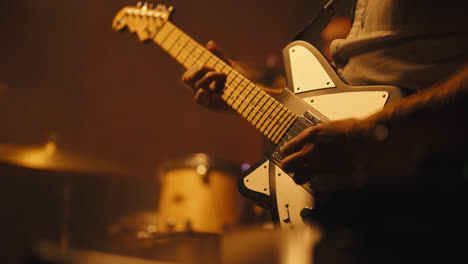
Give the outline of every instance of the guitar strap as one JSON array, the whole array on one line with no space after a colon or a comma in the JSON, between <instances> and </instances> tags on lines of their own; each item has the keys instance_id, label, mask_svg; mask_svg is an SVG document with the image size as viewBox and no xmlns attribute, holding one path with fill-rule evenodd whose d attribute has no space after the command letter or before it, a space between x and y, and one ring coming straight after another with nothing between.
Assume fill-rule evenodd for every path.
<instances>
[{"instance_id":1,"label":"guitar strap","mask_svg":"<svg viewBox=\"0 0 468 264\"><path fill-rule=\"evenodd\" d=\"M319 11L313 18L294 35L290 42L298 40L305 40L312 39L323 31L330 22L335 13L333 8L335 4L335 0L329 0Z\"/></svg>"}]
</instances>

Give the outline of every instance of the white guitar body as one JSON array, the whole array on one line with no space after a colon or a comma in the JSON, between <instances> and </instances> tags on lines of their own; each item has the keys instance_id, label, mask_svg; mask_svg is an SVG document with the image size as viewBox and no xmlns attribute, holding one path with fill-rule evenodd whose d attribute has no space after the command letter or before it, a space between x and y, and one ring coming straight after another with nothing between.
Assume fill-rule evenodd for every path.
<instances>
[{"instance_id":1,"label":"white guitar body","mask_svg":"<svg viewBox=\"0 0 468 264\"><path fill-rule=\"evenodd\" d=\"M114 18L112 25L114 29L119 31L128 28L130 32L135 32L140 41L152 41L158 45L184 67L189 68L197 64L206 66L227 74L225 87L219 94L224 101L253 125L271 142L271 150L266 154L267 159L252 167L238 182L239 191L248 198L270 209L274 220L283 227L292 227L305 224L301 214L314 207L314 186L309 184L299 185L295 184L291 176L283 172L279 166L283 157L279 150L281 146L307 128L324 122L352 117L361 118L380 110L387 104L401 99L404 95L399 88L387 86L367 86L363 87L349 86L342 81L328 62L316 48L304 41L291 42L283 51L288 87L279 97L273 98L215 55L191 38L169 21L173 8L159 5L154 9L147 3L134 7L123 7ZM320 177L320 184L326 183L334 177ZM332 183L339 182L333 179Z\"/></svg>"},{"instance_id":2,"label":"white guitar body","mask_svg":"<svg viewBox=\"0 0 468 264\"><path fill-rule=\"evenodd\" d=\"M286 67L286 74L289 87L276 99L300 116L309 115L317 123L348 118L363 118L380 110L388 103L399 100L404 96L400 88L388 86L367 86L363 87L349 86L342 81L328 62L318 50L308 43L303 41L296 41L291 43L282 50ZM308 186L297 185L278 165L280 160L274 158L275 154L273 149L273 154L267 154L268 158L254 166L239 180L238 186L241 193L248 198L257 202L271 211L274 220L283 228L289 228L304 225L302 214L304 209L312 209L314 205L313 190Z\"/></svg>"}]
</instances>

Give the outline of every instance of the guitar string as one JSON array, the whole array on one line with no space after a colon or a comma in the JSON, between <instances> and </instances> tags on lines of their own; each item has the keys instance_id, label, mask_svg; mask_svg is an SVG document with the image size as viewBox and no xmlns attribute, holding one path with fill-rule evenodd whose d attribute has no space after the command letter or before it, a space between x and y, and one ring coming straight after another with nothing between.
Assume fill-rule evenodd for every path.
<instances>
[{"instance_id":1,"label":"guitar string","mask_svg":"<svg viewBox=\"0 0 468 264\"><path fill-rule=\"evenodd\" d=\"M259 88L249 80L240 74L234 69L221 60L213 54L210 52L209 54L208 52L208 57L204 63L201 65L205 65L209 63L210 63L211 59L214 58L216 66L218 62L221 62L221 64L224 64L220 70L221 72L226 68L231 70L229 72L225 72L228 76L229 77L235 72L236 76L232 78L231 82L222 90L225 91L234 83L234 85L239 85L241 82L246 80L247 82L244 89L248 87L246 86L252 85L252 87L249 92L255 89L261 89ZM187 42L192 41L195 47L193 47L191 52L189 52L184 60L185 61L192 55L194 58L193 54L194 55L198 57L207 51L206 48L204 48L199 44L181 31L181 35L186 35L186 40ZM248 94L246 98L243 93L233 89L231 93L226 100L227 104L231 96L233 95L238 96L236 97L244 100L248 98ZM171 48L167 49L166 51L171 55L177 60L178 60L179 55L184 53L183 50L184 48L182 47L177 56L170 53ZM232 106L239 100L235 99L234 99L231 105ZM168 39L173 39L171 40L175 41L174 38L169 36ZM264 101L268 101L273 98L268 98ZM195 53L202 49L200 53L200 54ZM179 62L185 66L184 62ZM238 108L243 104L241 103L240 103ZM200 61L203 59L198 59L196 60ZM252 99L256 99L254 95ZM179 35L176 39L180 38L180 36ZM207 57L204 55L200 57ZM161 45L162 47L162 43L158 43ZM188 46L188 44L187 44L183 46ZM237 82L237 79L241 80ZM197 49L197 45L198 47L200 49ZM171 46L175 44L173 42L173 44ZM193 62L196 63L197 61ZM174 28L176 28L175 25Z\"/></svg>"},{"instance_id":2,"label":"guitar string","mask_svg":"<svg viewBox=\"0 0 468 264\"><path fill-rule=\"evenodd\" d=\"M233 107L235 111L243 115L243 112L248 108L249 104L242 110L239 109L245 104L243 102L248 98L252 91L259 88L246 78L230 67L231 69L225 74L232 76L233 72L237 75L232 78L231 82L224 89L234 86L235 87L239 86L242 82L246 83L242 90L233 88L231 94L224 100ZM283 124L278 122L282 121L282 118L276 118L278 115L283 116L290 111L284 106L284 105L270 97L265 99L265 104L268 102L272 102L272 104L276 102L280 105L280 109L276 111L274 109L270 112L268 117L264 119L260 128L264 126L265 122L269 121L265 128L266 136L268 136L272 131L276 131L271 135L273 136L277 135L278 130ZM174 55L169 52L171 48L166 50L177 60L182 64L186 61L187 57L193 56L193 57L201 55L201 53L205 52L201 45L192 40L195 47L191 48L192 52L187 52L186 48L182 47L177 53L179 55ZM186 42L190 42L191 40L187 35L184 40L180 35L185 35L181 31L178 37L170 37L166 38L175 42L178 39L182 39ZM210 64L212 59L210 54L203 56L199 61L206 59L204 65ZM267 113L269 108L259 107L251 107L259 113ZM258 103L259 100L255 100L258 93L249 100L254 103ZM228 65L223 61L220 71L223 71ZM221 60L214 56L214 67ZM259 122L263 118L261 117L257 119L253 118L250 122ZM240 99L242 100L235 109L235 105ZM229 102L230 98L234 98L230 104ZM250 113L245 116L245 118L249 118ZM185 43L184 47L189 47L189 45ZM247 96L243 91L247 90ZM289 117L292 113L291 113L285 118ZM182 55L181 59L177 58ZM185 55L186 59L182 59ZM250 86L249 90L246 89ZM171 47L175 44L173 43ZM278 108L277 104L276 108Z\"/></svg>"},{"instance_id":3,"label":"guitar string","mask_svg":"<svg viewBox=\"0 0 468 264\"><path fill-rule=\"evenodd\" d=\"M254 122L257 113L268 114L258 128L259 130L264 126L265 122L269 122L262 133L272 141L275 139L280 140L285 134L293 137L302 131L304 129L297 129L296 122L299 117L282 104L267 94L250 81L205 48L172 23L165 21L160 25L159 30L156 30L151 38L157 43L155 39L156 36L166 24L172 27L162 41L158 44L177 60L179 56L190 42L194 44L193 47L184 60L179 62L185 67L185 62L194 51L201 49L201 53L197 55L197 58L194 62L195 64L202 54L208 52L208 57L204 64L207 64L213 58L215 58L215 63L213 64L213 68L220 62L224 64L220 70L222 71L227 66L229 72L225 72L229 76L233 71L237 73L230 83L223 88L223 92L227 90L230 86L237 78L240 74L241 79L233 89L232 87L232 91L225 101L228 104L241 115L250 122ZM171 54L170 51L177 41L177 40L183 37L186 38L185 42L176 55ZM272 100L274 101L270 105L270 106L274 104L275 100L282 108L275 113L275 109L279 106L278 105L268 113L269 109L262 107ZM252 98L245 108L241 112L239 109L243 103L255 89L259 90ZM169 48L164 48L162 44L167 39L172 39L173 42ZM247 83L241 91L235 89L243 80L247 80ZM256 104L251 107L250 112L244 117L243 113L253 102ZM253 86L244 98L243 92L249 85L254 85ZM234 109L234 105L238 98L242 99L237 109ZM178 30L179 34L174 41L172 32ZM257 112L251 120L248 119L253 109ZM267 97L260 108L256 107L266 95ZM228 103L230 97L234 95L236 99L232 100L232 104ZM262 92L262 97L256 101L253 100ZM260 117L255 123L261 122L262 117ZM289 132L294 132L294 135L293 135ZM271 134L271 138L267 136ZM287 113L286 117L283 116Z\"/></svg>"},{"instance_id":4,"label":"guitar string","mask_svg":"<svg viewBox=\"0 0 468 264\"><path fill-rule=\"evenodd\" d=\"M282 109L272 116L274 110L271 111L261 124L258 129L262 128L265 122L269 122L262 133L267 137L271 134L270 140L273 141L274 138L280 139L286 135L293 137L302 132L295 126L294 126L297 116L289 110L282 104L270 96L266 98L264 104L271 100L280 104ZM192 42L194 45L192 52L188 52L184 61L185 61L191 56L197 56L197 59L193 64L203 59L198 58L199 57L208 57L202 65L207 65L213 58L215 61L214 65L220 62L224 64L220 70L222 72L227 66L229 71L225 72L228 76L234 72L237 73L235 77L233 77L230 83L222 90L225 91L237 80L239 75L240 75L240 81L236 84L239 85L242 81L247 80L246 86L253 85L248 93L251 93L255 88L260 89L248 79L244 77L226 63L208 51L198 43L183 32L179 30L180 33L178 37L168 36L167 39L170 39L174 42L185 34L186 42ZM229 98L233 96L233 95L244 100L248 98L249 95L245 96L242 92L245 88L241 91L234 89L225 101L228 105ZM251 108L259 113L266 114L269 108L267 108L252 106ZM177 56L170 53L170 48L166 50L167 52L177 60L179 55L185 53L182 46ZM257 97L260 92L256 92L258 93L249 101L258 104L261 100L254 101L255 97ZM276 118L283 110L284 112L279 117L283 116L287 113L289 114L284 118ZM241 111L237 110L243 105L240 103L236 110L241 115ZM234 109L234 105L237 100L238 99L234 99L231 105ZM255 118L254 116L249 122L254 122ZM250 113L244 117L248 120ZM284 125L283 123L290 118L293 117ZM242 112L248 108L249 102ZM263 118L261 117L255 122L257 123ZM184 63L179 61L182 64L187 67ZM172 33L168 33L168 35L172 35ZM163 47L162 43L158 43ZM207 55L202 54L207 52ZM173 43L171 47L175 44ZM187 44L183 46L188 46Z\"/></svg>"},{"instance_id":5,"label":"guitar string","mask_svg":"<svg viewBox=\"0 0 468 264\"><path fill-rule=\"evenodd\" d=\"M261 102L259 100L255 100L259 93L260 89L249 80L241 75L231 67L231 69L227 69L227 74L231 76L235 73L236 77L232 77L231 82L224 89L225 92L227 87L233 87L230 95L228 95L225 101L232 106L232 108L244 117L244 111L250 107L248 102L242 111L241 108L245 103L244 102L255 90L259 90L256 94L252 96L250 105ZM272 138L270 139L278 138L278 135L284 134L287 127L282 127L285 120L293 114L282 104L272 98L266 98L264 103L271 102L272 104L277 103L276 108L279 110L273 109L263 121L259 127L262 128L266 122L266 126L263 132L266 136ZM207 65L213 63L213 66L218 66L218 63L223 61L218 58L207 54L198 61L207 60L203 64ZM192 55L186 51L178 52L179 55L190 57L190 56L199 57L197 53L207 53L203 50L200 52L201 47L197 50L197 43L193 42L195 47L191 49L196 52ZM251 106L251 110L255 110L259 113L267 113L268 108ZM257 119L254 117L249 121L257 123L263 118L261 117ZM245 83L242 89L234 89L243 82ZM225 70L227 64L223 62L220 71ZM244 118L249 119L250 112ZM236 107L236 103L239 102L240 98L242 101ZM230 104L231 98L235 98ZM285 116L286 114L286 118L279 118ZM173 56L178 60L177 56Z\"/></svg>"},{"instance_id":6,"label":"guitar string","mask_svg":"<svg viewBox=\"0 0 468 264\"><path fill-rule=\"evenodd\" d=\"M242 115L244 111L248 108L249 104L256 103L245 117L250 123L251 122L255 122L255 127L264 118L261 116L255 121L255 119L258 113L264 114L268 114L260 124L258 129L262 129L267 121L268 121L263 132L265 136L271 135L271 139L280 137L288 127L282 129L283 123L291 117L291 120L298 117L282 104L262 91L262 97L254 102L254 99L260 94L260 90L255 94L247 105L241 112L239 109L253 90L258 89L262 90L223 61L216 57L214 66L221 61L223 65L221 71L227 66L229 73L225 74L230 75L233 71L237 73L235 77L234 76L229 84L224 86L223 93L234 83L239 75L241 76L241 80L237 83L225 100L235 111ZM167 34L163 39L159 45L165 49L162 44L168 39L172 39L172 43L166 51L177 60L179 55L184 51L186 46L191 42L194 44L192 51L188 53L184 61L178 61L184 66L185 61L189 58L192 52L197 51L199 47L202 49L201 53L196 58L200 57L205 52L206 54L206 48L203 47L175 25L165 20L151 38L157 43L155 39L156 36L166 24L172 26ZM181 37L185 37L184 44L177 53L176 55L171 54L170 51ZM245 79L247 83L241 91L235 90ZM246 96L244 97L243 92L249 85L253 85ZM210 62L213 55L210 51L208 59L203 64L205 65ZM233 108L239 97L242 99L236 110ZM257 112L251 120L248 119L253 109ZM260 103L265 96L267 96L264 102L260 108L255 106ZM177 37L173 39L173 31L180 31ZM275 102L279 103L269 112L268 110ZM227 101L234 95L237 99L233 99L231 104ZM272 100L268 108L264 108L265 105ZM289 121L285 126L295 124L289 120ZM275 112L275 109L281 106L279 110ZM286 114L287 114L286 118L280 118ZM281 124L277 122L282 121Z\"/></svg>"},{"instance_id":7,"label":"guitar string","mask_svg":"<svg viewBox=\"0 0 468 264\"><path fill-rule=\"evenodd\" d=\"M271 111L259 127L260 130L267 121L269 122L262 133L272 141L275 139L280 139L286 135L293 137L299 134L302 130L295 126L294 113L290 112L284 105L272 98L266 98L264 105L269 101L278 102L282 107L273 116L274 110ZM223 91L234 83L240 74L231 67L221 60L210 53L207 53L204 57L208 56L204 64L208 64L213 57L215 60L214 65L220 62L224 64L220 70L224 70L225 67L231 68L229 72L226 72L229 76L234 70L237 76L232 77L230 84L225 87ZM178 39L183 35L187 38L186 42L192 42L194 45L192 52L188 52L184 61L195 51L196 52L192 56L200 57L201 54L206 53L206 51L203 47L180 30L180 35L175 38ZM246 78L241 75L240 80L237 84L238 87L242 81L248 80L245 88L240 91L233 89L231 93L226 100L228 104L229 98L233 96L233 95L245 100L250 95L244 96L243 92L248 85L253 85L248 94L250 94L255 88L260 89ZM267 113L268 109L266 108L253 106L252 109L257 111L257 113ZM170 53L170 48L166 51L177 60L178 55L185 53L183 51L184 47L183 46L176 57ZM235 110L240 114L247 109L248 105L242 111L238 110L242 105L242 101ZM276 118L278 115L283 116L287 113L289 114L284 118ZM234 99L231 105L234 109L234 104L239 99ZM251 103L260 92L256 92L258 93L252 98ZM249 122L254 122L255 118L254 116ZM263 118L261 117L255 121L257 123ZM283 123L290 118L293 117L284 125ZM168 40L170 38L174 41L173 37L168 36ZM250 113L244 118L248 119ZM257 100L257 104L262 100ZM198 51L201 53L197 55ZM201 62L201 59L197 60ZM194 61L195 64L198 61ZM181 64L185 64L182 61ZM267 136L271 134L271 137ZM170 46L174 45L174 43Z\"/></svg>"},{"instance_id":8,"label":"guitar string","mask_svg":"<svg viewBox=\"0 0 468 264\"><path fill-rule=\"evenodd\" d=\"M203 57L209 56L202 65L207 65L213 58L215 61L214 65L217 65L220 61L222 65L221 72L227 67L229 73L224 72L229 76L232 72L237 73L232 79L229 85L225 85L224 92L240 77L240 81L235 84L236 88L242 81L247 81L247 83L242 91L238 91L238 89L232 88L231 94L226 98L225 102L231 106L235 111L242 115L239 109L243 103L239 103L237 110L233 107L239 98L245 101L253 90L258 89L261 91L254 95L242 112L246 110L251 104L256 103L251 108L259 113L268 115L257 129L261 129L267 121L269 122L262 133L267 137L272 134L270 140L274 138L281 138L285 135L293 137L297 136L302 130L298 129L294 124L298 117L283 105L268 94L263 105L265 105L271 100L278 102L281 106L281 109L275 114L274 108L269 114L268 112L269 108L257 107L256 106L262 99L255 101L256 98L261 92L266 93L249 80L243 76L230 66L197 42L174 25L172 25L172 28L161 43L157 43L153 37L153 40L180 63L186 68L185 61L191 56L202 57L194 61L193 65L198 61L202 61ZM177 53L177 55L170 54L170 51L179 39L184 39L185 36L185 43ZM167 49L163 47L163 43L168 40L172 41L171 46ZM186 52L188 52L183 62L179 61L178 57ZM245 97L243 92L249 85L253 86ZM189 46L190 41L194 46L189 53L185 47ZM233 100L231 104L227 102L233 95L238 97ZM282 128L283 124L290 117L292 117L286 125ZM173 33L175 31L179 32L178 36L174 37ZM278 115L283 116L289 114L284 118L276 118ZM261 121L262 116L255 122L257 123ZM248 120L250 113L244 117ZM254 122L255 117L248 122ZM272 133L273 128L277 131ZM296 119L292 123L292 119ZM207 52L207 55L202 54ZM197 55L198 51L201 53ZM283 121L282 124L278 122ZM284 110L283 114L280 113Z\"/></svg>"}]
</instances>

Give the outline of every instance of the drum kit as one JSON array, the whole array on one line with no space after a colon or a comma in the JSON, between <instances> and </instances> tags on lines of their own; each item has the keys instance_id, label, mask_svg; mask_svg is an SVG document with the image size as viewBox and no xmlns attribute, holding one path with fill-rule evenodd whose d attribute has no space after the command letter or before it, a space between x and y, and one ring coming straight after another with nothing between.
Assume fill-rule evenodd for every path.
<instances>
[{"instance_id":1,"label":"drum kit","mask_svg":"<svg viewBox=\"0 0 468 264\"><path fill-rule=\"evenodd\" d=\"M241 164L235 162L216 159L202 153L197 153L180 158L169 159L162 163L156 173L159 184L159 193L156 211L139 211L123 216L110 225L108 232L114 247L119 251L129 255L180 263L219 263L221 236L224 232L234 230L240 226L240 221L244 201L237 192L237 178L241 172Z\"/></svg>"},{"instance_id":2,"label":"drum kit","mask_svg":"<svg viewBox=\"0 0 468 264\"><path fill-rule=\"evenodd\" d=\"M154 193L158 195L157 204L153 210L128 212L109 223L106 231L111 245L110 250L133 253L138 256L150 251L158 252L159 256L165 251L172 255L184 254L189 258L200 254L200 247L204 245L211 249L219 249L219 239L222 234L236 229L248 224L258 224L254 215L260 215L260 221L269 220L265 218L266 212L250 203L237 192L237 179L242 172L242 163L224 160L200 153L164 160L154 172L158 182ZM111 179L120 176L128 178L137 176L143 172L124 166L119 163L63 149L53 139L41 144L18 144L0 143L0 181L59 181L59 207L60 237L58 241L59 255L64 256L72 249L73 244L70 232L73 214L71 206L74 182L84 178L102 178ZM265 68L251 65L243 65L252 71L256 78L261 78L263 82L272 82L277 80L278 74L273 67L266 73ZM0 95L7 90L6 84L0 81Z\"/></svg>"},{"instance_id":3,"label":"drum kit","mask_svg":"<svg viewBox=\"0 0 468 264\"><path fill-rule=\"evenodd\" d=\"M241 197L236 189L237 178L242 172L241 163L216 159L202 153L198 153L181 158L169 159L162 163L154 174L159 184L157 208L151 211L136 211L122 216L108 225L107 233L111 250L115 249L116 253L179 262L199 263L204 262L219 262L220 235L240 227L241 214L245 213L246 200ZM70 178L91 177L98 175L121 176L135 175L136 171L110 161L59 149L53 140L41 145L0 144L0 173L3 179L12 179L20 175L37 179L41 177L56 178L66 175ZM69 231L70 209L71 181L63 180L60 211L61 232L57 247L60 256L65 256L71 251Z\"/></svg>"}]
</instances>

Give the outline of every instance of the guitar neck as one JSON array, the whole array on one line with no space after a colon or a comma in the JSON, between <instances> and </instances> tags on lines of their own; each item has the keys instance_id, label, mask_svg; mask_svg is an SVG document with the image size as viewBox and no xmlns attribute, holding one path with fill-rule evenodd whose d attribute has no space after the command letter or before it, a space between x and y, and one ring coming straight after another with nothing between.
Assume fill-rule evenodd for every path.
<instances>
[{"instance_id":1,"label":"guitar neck","mask_svg":"<svg viewBox=\"0 0 468 264\"><path fill-rule=\"evenodd\" d=\"M166 21L153 37L153 41L158 45L177 61L187 69L197 64L206 66L212 68L217 71L225 73L227 77L225 87L220 93L221 98L233 109L241 115L261 132L271 141L276 144L288 130L297 118L297 116L284 106L226 63L212 53L178 28L173 23Z\"/></svg>"}]
</instances>

